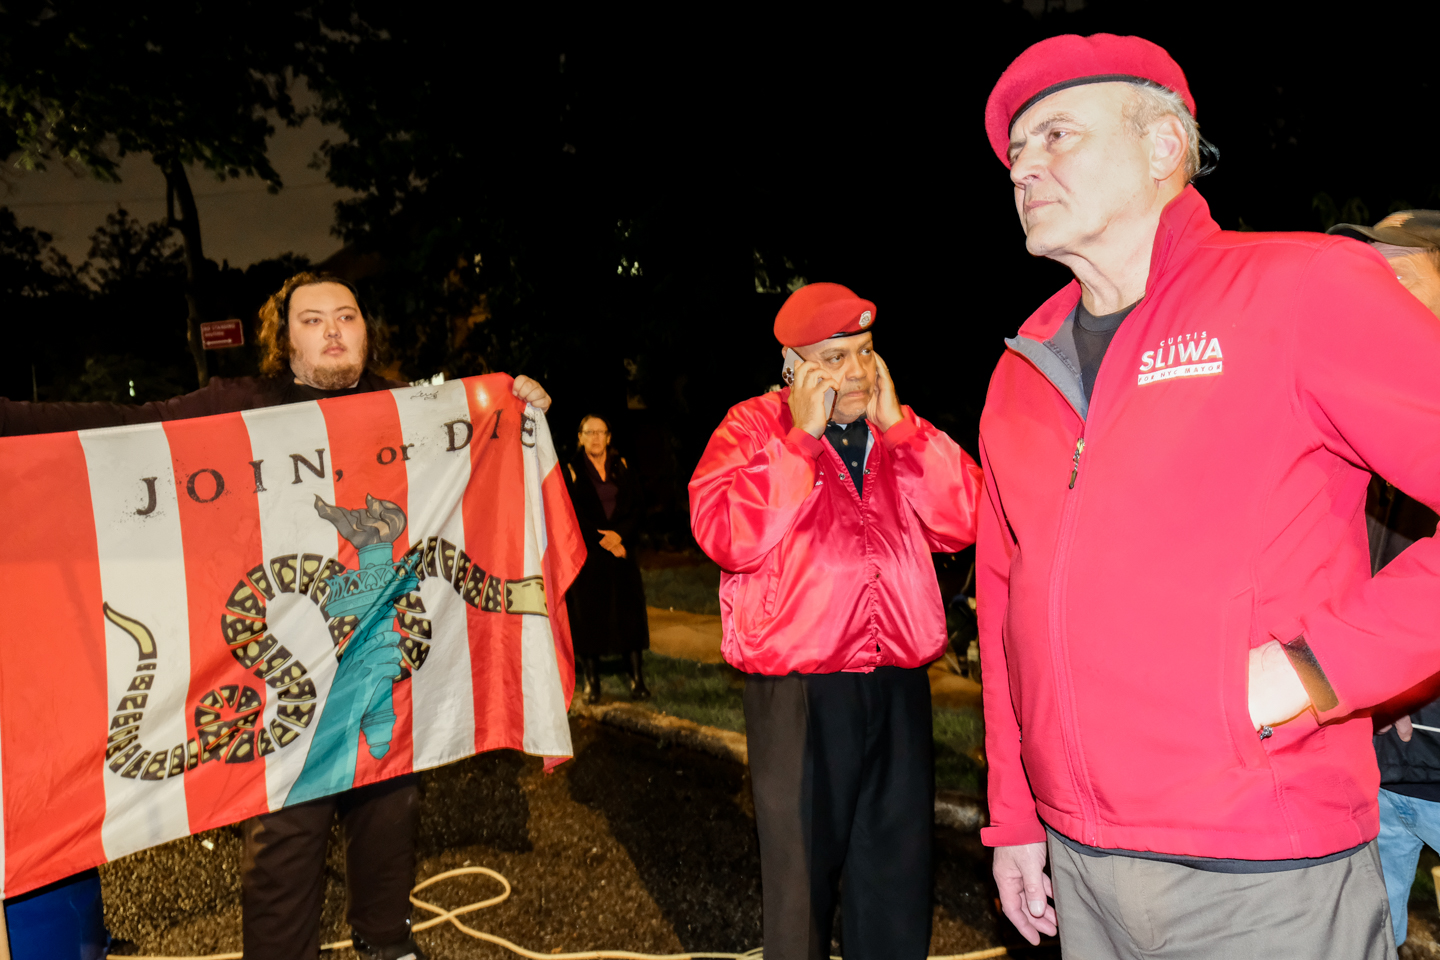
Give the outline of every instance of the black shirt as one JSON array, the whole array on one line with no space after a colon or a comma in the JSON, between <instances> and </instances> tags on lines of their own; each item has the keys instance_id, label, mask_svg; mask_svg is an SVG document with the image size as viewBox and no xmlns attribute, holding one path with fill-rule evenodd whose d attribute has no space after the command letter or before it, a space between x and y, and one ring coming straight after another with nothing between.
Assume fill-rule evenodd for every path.
<instances>
[{"instance_id":1,"label":"black shirt","mask_svg":"<svg viewBox=\"0 0 1440 960\"><path fill-rule=\"evenodd\" d=\"M293 374L288 371L276 377L212 378L207 386L179 397L137 405L102 402L60 402L32 403L0 399L0 436L36 434L185 419L396 388L406 386L405 382L390 380L367 369L354 387L331 391L326 391L295 382Z\"/></svg>"},{"instance_id":2,"label":"black shirt","mask_svg":"<svg viewBox=\"0 0 1440 960\"><path fill-rule=\"evenodd\" d=\"M1138 301L1114 313L1098 317L1089 313L1082 303L1077 306L1076 319L1073 331L1075 346L1081 368L1082 387L1087 401L1091 399L1094 383L1101 363L1115 332L1131 311L1138 305Z\"/></svg>"},{"instance_id":3,"label":"black shirt","mask_svg":"<svg viewBox=\"0 0 1440 960\"><path fill-rule=\"evenodd\" d=\"M827 423L824 436L839 455L849 473L858 493L863 496L863 477L866 460L866 450L870 435L866 423L864 415L849 424L839 424L832 421Z\"/></svg>"},{"instance_id":4,"label":"black shirt","mask_svg":"<svg viewBox=\"0 0 1440 960\"><path fill-rule=\"evenodd\" d=\"M1366 842L1329 855L1311 858L1256 860L1199 857L1096 847L1080 843L1055 831L1047 825L1047 833L1077 853L1092 858L1116 856L1173 863L1206 872L1229 874L1254 874L1283 872L1316 866L1348 858L1368 846Z\"/></svg>"},{"instance_id":5,"label":"black shirt","mask_svg":"<svg viewBox=\"0 0 1440 960\"><path fill-rule=\"evenodd\" d=\"M353 386L330 390L326 390L309 385L290 377L278 385L278 395L282 403L292 403L307 402L338 397L344 397L369 392L375 388L362 379Z\"/></svg>"}]
</instances>

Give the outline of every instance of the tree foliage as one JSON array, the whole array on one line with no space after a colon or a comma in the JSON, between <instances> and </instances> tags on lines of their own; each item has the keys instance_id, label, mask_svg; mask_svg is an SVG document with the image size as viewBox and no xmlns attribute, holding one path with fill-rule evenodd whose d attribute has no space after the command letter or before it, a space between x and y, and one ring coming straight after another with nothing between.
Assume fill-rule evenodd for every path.
<instances>
[{"instance_id":1,"label":"tree foliage","mask_svg":"<svg viewBox=\"0 0 1440 960\"><path fill-rule=\"evenodd\" d=\"M289 92L288 73L297 45L310 35L311 21L290 5L254 0L228 3L178 2L97 5L47 0L21 0L0 7L0 108L10 146L19 151L18 165L37 170L56 160L72 163L103 179L117 180L120 159L131 153L147 153L166 177L170 225L180 232L184 246L187 339L200 383L208 378L206 356L199 339L199 325L213 307L207 297L202 236L186 167L196 166L219 177L257 176L277 190L282 182L266 155L267 140L274 131L271 116L290 123L300 119Z\"/></svg>"},{"instance_id":2,"label":"tree foliage","mask_svg":"<svg viewBox=\"0 0 1440 960\"><path fill-rule=\"evenodd\" d=\"M20 227L11 209L0 207L0 300L12 303L37 300L74 287L75 271L65 256L52 247L52 235L32 227Z\"/></svg>"},{"instance_id":3,"label":"tree foliage","mask_svg":"<svg viewBox=\"0 0 1440 960\"><path fill-rule=\"evenodd\" d=\"M122 295L140 285L157 285L170 288L173 294L175 283L184 273L183 254L172 230L163 222L140 223L122 207L106 217L103 225L92 235L87 261L82 265L81 276L95 286L101 295Z\"/></svg>"},{"instance_id":4,"label":"tree foliage","mask_svg":"<svg viewBox=\"0 0 1440 960\"><path fill-rule=\"evenodd\" d=\"M289 5L262 2L206 3L88 4L22 0L0 8L0 102L26 167L43 168L48 161L68 159L104 179L118 179L117 161L128 153L150 153L160 165L170 161L199 166L223 178L253 175L278 188L281 180L266 156L266 141L274 131L268 112L287 122L297 116L285 76L292 54L283 41L297 38L303 21Z\"/></svg>"}]
</instances>

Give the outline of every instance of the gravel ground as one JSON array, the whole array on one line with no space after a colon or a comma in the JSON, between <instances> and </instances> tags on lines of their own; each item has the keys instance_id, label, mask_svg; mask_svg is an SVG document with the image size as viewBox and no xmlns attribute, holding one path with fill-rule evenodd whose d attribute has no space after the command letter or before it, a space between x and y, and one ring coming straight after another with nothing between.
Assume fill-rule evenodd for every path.
<instances>
[{"instance_id":1,"label":"gravel ground","mask_svg":"<svg viewBox=\"0 0 1440 960\"><path fill-rule=\"evenodd\" d=\"M464 865L484 865L503 873L515 887L509 901L470 918L470 924L544 953L606 948L658 952L697 950L743 951L761 944L758 854L745 767L574 718L576 759L545 777L538 760L507 752L477 757L424 774L419 877ZM133 941L135 953L189 955L237 950L240 940L240 840L235 828L224 828L138 853L101 868L108 924L114 935ZM938 831L934 954L952 954L1017 941L996 922L986 853L976 838L942 829ZM434 959L511 956L444 925L418 935L421 943ZM345 939L344 882L337 836L331 847L322 941ZM499 890L492 880L468 877L444 882L421 895L448 907L485 898ZM1015 950L1017 957L1058 957L1058 949Z\"/></svg>"}]
</instances>

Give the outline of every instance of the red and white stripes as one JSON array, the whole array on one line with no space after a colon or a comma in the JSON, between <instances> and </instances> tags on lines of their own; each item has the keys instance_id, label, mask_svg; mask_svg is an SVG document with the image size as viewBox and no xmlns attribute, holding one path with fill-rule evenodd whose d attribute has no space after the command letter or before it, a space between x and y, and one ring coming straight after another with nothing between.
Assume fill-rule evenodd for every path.
<instances>
[{"instance_id":1,"label":"red and white stripes","mask_svg":"<svg viewBox=\"0 0 1440 960\"><path fill-rule=\"evenodd\" d=\"M388 750L379 759L357 738L354 785L434 766L489 749L512 748L557 759L571 754L566 712L574 676L562 598L585 556L543 417L511 396L508 376L492 376L172 423L0 440L0 489L6 490L10 516L0 568L0 603L8 613L0 655L0 775L4 893L13 895L135 850L281 807L302 769L352 624L326 618L322 606L334 573L357 568L357 549L315 510L318 501L349 509L365 509L367 496L396 504L408 517L393 557L414 553L424 572L420 587L395 605L404 669L393 689L394 727Z\"/></svg>"}]
</instances>

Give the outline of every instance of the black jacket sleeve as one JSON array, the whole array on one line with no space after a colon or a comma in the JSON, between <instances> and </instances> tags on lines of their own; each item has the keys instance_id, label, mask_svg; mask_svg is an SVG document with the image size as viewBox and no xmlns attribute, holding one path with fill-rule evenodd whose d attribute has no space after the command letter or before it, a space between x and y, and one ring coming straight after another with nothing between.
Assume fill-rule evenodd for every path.
<instances>
[{"instance_id":1,"label":"black jacket sleeve","mask_svg":"<svg viewBox=\"0 0 1440 960\"><path fill-rule=\"evenodd\" d=\"M59 402L39 403L16 401L0 398L0 436L11 436L60 432L192 418L249 409L264 405L265 389L263 382L248 378L215 379L199 390L172 399L141 404Z\"/></svg>"}]
</instances>

